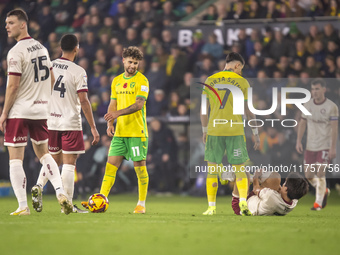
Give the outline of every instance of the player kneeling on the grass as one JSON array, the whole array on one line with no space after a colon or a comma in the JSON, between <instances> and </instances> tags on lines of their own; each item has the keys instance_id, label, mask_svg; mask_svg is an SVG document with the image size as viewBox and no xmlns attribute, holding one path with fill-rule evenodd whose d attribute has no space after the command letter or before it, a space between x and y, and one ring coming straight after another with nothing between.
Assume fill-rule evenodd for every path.
<instances>
[{"instance_id":1,"label":"player kneeling on the grass","mask_svg":"<svg viewBox=\"0 0 340 255\"><path fill-rule=\"evenodd\" d=\"M143 53L136 47L132 46L123 50L123 62L125 72L113 79L111 87L111 100L108 108L108 112L104 117L107 122L107 132L108 136L113 137L109 151L108 158L102 183L100 193L108 197L111 189L115 181L116 173L124 158L127 159L131 158L133 162L138 181L139 200L133 213L145 213L145 202L147 194L149 179L148 173L146 167L146 161L148 142L148 132L146 122L146 116L145 105L149 90L149 83L146 77L137 70L139 63L143 58ZM82 205L88 209L88 202L82 202ZM116 130L114 129L113 122L117 118Z\"/></svg>"},{"instance_id":2,"label":"player kneeling on the grass","mask_svg":"<svg viewBox=\"0 0 340 255\"><path fill-rule=\"evenodd\" d=\"M249 194L247 199L248 207L252 214L253 215L268 215L266 216L275 215L285 215L293 210L296 206L300 198L307 194L308 190L308 184L307 180L297 173L291 173L288 175L284 184L280 187L281 177L279 173L271 172L267 172L263 174L257 172L253 179L253 191ZM240 209L238 205L238 192L236 184L233 191L232 207L235 214L240 215Z\"/></svg>"},{"instance_id":3,"label":"player kneeling on the grass","mask_svg":"<svg viewBox=\"0 0 340 255\"><path fill-rule=\"evenodd\" d=\"M95 123L92 112L92 108L87 96L88 89L87 84L87 76L85 70L73 62L79 50L79 43L77 37L71 34L67 34L62 37L61 41L62 57L53 61L54 73L56 77L56 81L53 87L50 105L50 115L48 120L49 138L49 150L58 165L62 165L62 171L61 175L64 188L68 199L72 202L74 190L74 181L76 161L79 154L85 153L85 147L83 137L80 109L82 109L91 129L93 137L92 145L98 144L100 138ZM47 180L45 171L42 168L37 183L32 189L32 201L34 209L39 213L42 209L42 189L45 185ZM88 212L73 206L73 212Z\"/></svg>"}]
</instances>

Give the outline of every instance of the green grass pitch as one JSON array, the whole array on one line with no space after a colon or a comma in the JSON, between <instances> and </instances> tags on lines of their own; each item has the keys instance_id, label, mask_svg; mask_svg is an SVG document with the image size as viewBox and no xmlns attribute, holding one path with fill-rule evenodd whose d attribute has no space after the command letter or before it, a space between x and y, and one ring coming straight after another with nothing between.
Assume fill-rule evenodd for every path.
<instances>
[{"instance_id":1,"label":"green grass pitch","mask_svg":"<svg viewBox=\"0 0 340 255\"><path fill-rule=\"evenodd\" d=\"M248 217L234 216L231 207L231 196L217 197L217 216L204 216L200 214L207 208L206 198L172 196L174 197L161 197L149 196L147 202L147 215L136 215L132 213L137 200L137 195L113 195L109 196L110 204L107 213L97 214L75 214L65 215L60 213L60 208L54 196L45 196L43 212L36 213L30 204L31 216L12 216L8 215L18 207L15 197L0 198L0 233L1 255L13 254L17 255L44 254L48 255L57 254L148 254L202 254L206 255L215 254L276 254L339 254L340 246L340 196L334 191L330 195L327 207L321 211L310 211L313 201L313 196L309 195L301 200L298 205L289 215L282 217L275 216L269 217ZM79 206L81 201L75 201Z\"/></svg>"}]
</instances>

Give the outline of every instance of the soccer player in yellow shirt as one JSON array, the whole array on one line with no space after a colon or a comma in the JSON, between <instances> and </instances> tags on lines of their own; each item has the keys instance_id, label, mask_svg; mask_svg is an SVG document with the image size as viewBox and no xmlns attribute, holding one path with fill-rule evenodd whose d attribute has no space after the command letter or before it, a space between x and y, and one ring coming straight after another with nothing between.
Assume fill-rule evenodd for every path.
<instances>
[{"instance_id":1,"label":"soccer player in yellow shirt","mask_svg":"<svg viewBox=\"0 0 340 255\"><path fill-rule=\"evenodd\" d=\"M146 167L146 160L148 144L148 132L147 128L145 104L149 93L149 83L147 79L144 75L137 71L139 62L143 59L143 54L137 47L131 46L123 50L123 62L125 72L113 79L111 87L111 99L107 113L104 117L107 122L107 132L108 136L113 137L109 151L108 158L102 183L100 192L107 197L115 181L116 173L124 158L127 159L131 158L134 163L134 167L138 180L139 199L136 207L133 213L145 213L145 202L147 194L149 179L148 173ZM115 119L117 119L116 130L113 125ZM82 202L83 207L87 207L87 202Z\"/></svg>"},{"instance_id":2,"label":"soccer player in yellow shirt","mask_svg":"<svg viewBox=\"0 0 340 255\"><path fill-rule=\"evenodd\" d=\"M255 115L249 111L247 103L249 82L241 76L245 61L242 56L234 52L227 54L225 70L217 73L207 78L205 87L209 88L217 93L220 100L216 100L217 95L213 93L206 93L207 89L202 92L207 95L207 103L205 111L207 112L210 106L210 114L201 114L201 119L203 135L203 141L205 144L205 161L208 161L208 173L206 181L206 188L209 207L202 215L211 215L216 214L216 197L218 186L218 170L221 170L222 158L226 153L229 162L232 166L236 176L236 184L239 191L239 196L240 200L239 204L242 215L252 215L248 209L246 200L248 191L248 182L244 163L249 159L245 139L243 119L243 115L234 115L233 100L237 99L235 94L231 93L230 89L216 85L229 85L234 86L242 91L244 99L244 108L248 119L256 119ZM257 127L253 131L255 144L253 149L258 149L260 142Z\"/></svg>"}]
</instances>

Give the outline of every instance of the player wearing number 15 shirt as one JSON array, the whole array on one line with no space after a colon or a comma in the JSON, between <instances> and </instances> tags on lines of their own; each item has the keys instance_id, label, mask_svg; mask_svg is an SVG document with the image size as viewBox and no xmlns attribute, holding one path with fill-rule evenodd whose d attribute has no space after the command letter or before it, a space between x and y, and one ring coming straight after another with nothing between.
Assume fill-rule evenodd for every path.
<instances>
[{"instance_id":1,"label":"player wearing number 15 shirt","mask_svg":"<svg viewBox=\"0 0 340 255\"><path fill-rule=\"evenodd\" d=\"M51 182L55 189L58 200L67 215L72 209L71 204L65 196L58 167L52 156L48 152L48 148L47 144L48 140L47 119L49 114L48 105L51 95L51 87L54 82L54 75L51 71L52 67L48 52L44 46L39 42L30 37L27 30L28 16L22 9L16 9L9 12L6 19L6 29L8 36L15 39L17 43L9 52L7 57L8 67L8 75L5 102L2 114L0 118L0 130L5 133L5 144L8 148L10 157L10 178L13 189L19 204L19 208L10 215L29 215L30 211L27 205L26 186L27 182L23 166L23 161L25 148L29 133L36 156L37 156L42 164L44 169L47 173L47 177Z\"/></svg>"}]
</instances>

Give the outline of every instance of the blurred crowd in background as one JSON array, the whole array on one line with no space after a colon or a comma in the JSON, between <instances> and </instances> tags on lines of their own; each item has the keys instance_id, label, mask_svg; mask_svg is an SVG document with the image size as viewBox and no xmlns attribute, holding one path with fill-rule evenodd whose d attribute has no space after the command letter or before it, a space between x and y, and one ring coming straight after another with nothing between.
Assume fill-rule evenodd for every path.
<instances>
[{"instance_id":1,"label":"blurred crowd in background","mask_svg":"<svg viewBox=\"0 0 340 255\"><path fill-rule=\"evenodd\" d=\"M254 103L256 109L267 109L271 107L273 79L276 87L297 87L310 88L310 79L316 77L333 78L328 84L326 96L339 105L340 55L340 41L338 29L329 24L320 29L315 25L311 25L307 34L301 33L295 22L289 23L289 34L266 26L262 31L254 29L248 35L244 29L239 30L238 39L230 46L218 44L216 34L204 35L198 30L193 35L193 44L187 47L179 47L171 31L178 21L191 17L205 1L197 0L177 0L173 1L151 0L140 1L80 0L56 0L18 1L0 0L0 113L3 106L6 88L7 54L17 41L7 37L5 26L6 13L16 7L23 8L29 15L29 34L43 44L48 49L52 61L61 56L59 41L64 33L73 33L78 37L80 44L79 54L75 62L86 70L88 76L89 98L99 127L102 122L101 143L97 146L91 146L90 131L84 127L86 153L80 156L77 164L78 178L78 191L82 194L98 189L100 185L111 139L105 133L105 125L102 118L106 112L110 101L111 80L124 71L121 60L121 54L124 47L137 46L144 52L144 60L139 63L139 70L149 79L150 93L147 102L147 111L148 119L150 138L147 163L150 176L150 190L158 192L177 192L194 190L199 186L198 181L189 178L190 153L197 155L204 155L204 145L196 146L194 151L190 151L189 138L189 112L200 105L190 100L190 88L195 79L203 81L210 75L224 69L226 54L231 51L238 52L245 58L246 64L243 70L243 77L248 78L254 90ZM207 7L201 23L210 21L217 24L223 20L238 19L339 16L339 1L334 0L296 1L230 0L219 1ZM276 126L260 128L261 146L259 152L250 151L250 157L255 159L254 164L265 161L274 164L302 164L302 157L295 152L296 128L283 128ZM112 192L134 191L137 184L133 170L133 163L126 160L118 173L118 179ZM28 187L36 181L41 164L34 156L32 149L29 145L26 149L24 167L28 177ZM1 164L0 179L8 179L8 158L7 151L3 144L3 135L0 133L0 160ZM286 117L298 119L298 110L290 108ZM283 119L279 113L275 112L273 117ZM248 139L250 149L252 140Z\"/></svg>"}]
</instances>

